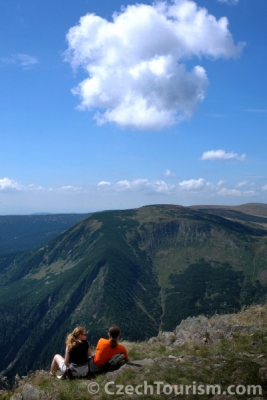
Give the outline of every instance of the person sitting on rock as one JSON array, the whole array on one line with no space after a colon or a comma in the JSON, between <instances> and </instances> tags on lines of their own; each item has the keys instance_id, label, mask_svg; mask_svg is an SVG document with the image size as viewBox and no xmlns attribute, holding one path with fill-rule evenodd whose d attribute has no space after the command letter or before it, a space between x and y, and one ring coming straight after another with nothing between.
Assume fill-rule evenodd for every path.
<instances>
[{"instance_id":1,"label":"person sitting on rock","mask_svg":"<svg viewBox=\"0 0 267 400\"><path fill-rule=\"evenodd\" d=\"M128 361L128 356L126 348L122 345L117 342L120 336L120 331L119 326L113 325L109 328L108 335L109 339L101 338L98 342L96 348L96 352L94 356L90 358L89 365L89 371L93 373L102 372L105 365L114 355L119 354L124 354L125 358L125 361Z\"/></svg>"},{"instance_id":2,"label":"person sitting on rock","mask_svg":"<svg viewBox=\"0 0 267 400\"><path fill-rule=\"evenodd\" d=\"M90 355L90 347L88 342L86 339L87 334L84 327L79 326L74 329L72 333L67 336L66 343L65 358L58 354L55 355L52 362L50 374L55 375L55 374L59 368L64 374L68 368L70 364L75 366L74 372L72 371L73 376L86 376L88 372L88 359Z\"/></svg>"}]
</instances>

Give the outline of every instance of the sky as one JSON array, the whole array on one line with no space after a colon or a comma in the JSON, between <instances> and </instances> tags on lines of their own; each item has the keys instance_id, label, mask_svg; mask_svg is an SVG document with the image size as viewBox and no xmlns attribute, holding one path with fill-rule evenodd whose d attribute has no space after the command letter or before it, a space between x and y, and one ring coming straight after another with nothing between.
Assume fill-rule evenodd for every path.
<instances>
[{"instance_id":1,"label":"sky","mask_svg":"<svg viewBox=\"0 0 267 400\"><path fill-rule=\"evenodd\" d=\"M127 209L152 204L203 205L238 205L246 203L267 203L267 43L266 26L267 0L183 0L165 1L97 0L1 0L0 8L0 215L42 213L80 213L114 209Z\"/></svg>"}]
</instances>

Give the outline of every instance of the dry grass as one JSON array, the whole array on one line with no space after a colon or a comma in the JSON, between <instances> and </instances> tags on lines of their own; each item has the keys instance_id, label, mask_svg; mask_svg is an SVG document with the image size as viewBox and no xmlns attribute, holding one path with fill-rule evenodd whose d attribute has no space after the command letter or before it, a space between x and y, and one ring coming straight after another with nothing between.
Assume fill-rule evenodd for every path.
<instances>
[{"instance_id":1,"label":"dry grass","mask_svg":"<svg viewBox=\"0 0 267 400\"><path fill-rule=\"evenodd\" d=\"M243 308L241 312L237 314L230 314L222 316L222 317L226 324L233 325L249 326L260 327L267 327L267 303L260 305L256 305L245 308ZM210 319L211 324L213 324L216 318L212 317Z\"/></svg>"},{"instance_id":2,"label":"dry grass","mask_svg":"<svg viewBox=\"0 0 267 400\"><path fill-rule=\"evenodd\" d=\"M262 380L259 375L259 369L267 366L267 328L266 324L267 318L267 304L248 307L237 314L232 314L221 316L216 316L210 319L211 324L215 319L222 318L225 323L232 325L254 326L255 330L251 332L237 332L231 337L225 337L216 345L201 345L188 342L181 346L167 346L158 342L151 343L145 342L122 342L128 350L131 361L149 359L142 367L127 366L123 368L114 375L99 375L91 378L100 386L100 391L97 395L93 395L88 392L88 379L66 380L62 381L48 375L48 371L38 371L30 375L27 380L23 380L15 391L7 393L1 393L1 400L9 400L12 394L21 392L23 385L27 382L46 392L48 397L54 400L85 400L89 399L100 400L107 400L112 398L129 399L129 395L116 396L105 393L104 388L107 382L114 381L114 385L131 385L135 387L146 382L151 385L158 380L169 385L189 385L193 382L206 385L221 385L222 390L226 390L229 385L262 385L263 395L267 395L267 381ZM211 399L213 396L199 396L191 393L185 396L177 396L181 399L188 400L203 399ZM139 399L160 399L159 394L132 395ZM248 399L246 395L240 395L237 399ZM174 398L170 396L163 396L167 398ZM111 386L113 391L115 386Z\"/></svg>"}]
</instances>

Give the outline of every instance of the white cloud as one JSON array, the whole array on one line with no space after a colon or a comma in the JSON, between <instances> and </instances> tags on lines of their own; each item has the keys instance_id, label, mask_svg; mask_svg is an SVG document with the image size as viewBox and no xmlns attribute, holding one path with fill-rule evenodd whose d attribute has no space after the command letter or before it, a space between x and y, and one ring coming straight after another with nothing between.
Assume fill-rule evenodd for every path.
<instances>
[{"instance_id":1,"label":"white cloud","mask_svg":"<svg viewBox=\"0 0 267 400\"><path fill-rule=\"evenodd\" d=\"M246 158L246 154L239 155L236 153L231 152L227 153L223 150L209 150L211 151L204 152L201 157L200 159L204 161L204 160L217 161L223 161L233 159L235 159L239 161L244 161Z\"/></svg>"},{"instance_id":2,"label":"white cloud","mask_svg":"<svg viewBox=\"0 0 267 400\"><path fill-rule=\"evenodd\" d=\"M36 57L31 56L24 54L18 54L17 58L19 63L22 67L29 67L33 65L38 63L38 61Z\"/></svg>"},{"instance_id":3,"label":"white cloud","mask_svg":"<svg viewBox=\"0 0 267 400\"><path fill-rule=\"evenodd\" d=\"M223 185L224 184L228 182L224 180L219 180L217 184L218 187Z\"/></svg>"},{"instance_id":4,"label":"white cloud","mask_svg":"<svg viewBox=\"0 0 267 400\"><path fill-rule=\"evenodd\" d=\"M135 179L131 181L125 180L120 181L115 184L115 188L119 190L128 190L145 191L157 193L168 194L172 192L175 187L175 185L171 185L167 184L163 181L159 180L154 181L150 181L146 179Z\"/></svg>"},{"instance_id":5,"label":"white cloud","mask_svg":"<svg viewBox=\"0 0 267 400\"><path fill-rule=\"evenodd\" d=\"M0 180L0 192L7 191L37 191L46 190L41 186L33 184L29 184L26 186L23 185L17 182L12 179L6 177L1 179Z\"/></svg>"},{"instance_id":6,"label":"white cloud","mask_svg":"<svg viewBox=\"0 0 267 400\"><path fill-rule=\"evenodd\" d=\"M229 5L237 5L239 2L239 0L217 0L218 2L225 3Z\"/></svg>"},{"instance_id":7,"label":"white cloud","mask_svg":"<svg viewBox=\"0 0 267 400\"><path fill-rule=\"evenodd\" d=\"M238 189L250 183L247 181L243 181L238 183L235 188L228 188L224 186L228 181L223 180L219 180L217 184L212 183L202 178L197 179L192 179L186 180L172 184L168 184L162 180L156 180L152 181L145 179L121 180L115 183L103 181L99 182L97 186L99 190L107 190L111 192L142 192L146 194L160 194L167 195L176 194L176 195L187 192L188 193L201 193L210 196L218 195L225 196L254 196L259 194L254 190L247 190L243 191ZM261 189L263 190L267 190L267 185Z\"/></svg>"},{"instance_id":8,"label":"white cloud","mask_svg":"<svg viewBox=\"0 0 267 400\"><path fill-rule=\"evenodd\" d=\"M52 188L46 189L43 187L39 185L33 184L23 185L13 180L6 177L2 179L0 179L0 192L6 191L35 192L45 191L49 192L62 191L67 191L72 192L82 190L84 190L80 187L75 187L70 185L61 187L56 189Z\"/></svg>"},{"instance_id":9,"label":"white cloud","mask_svg":"<svg viewBox=\"0 0 267 400\"><path fill-rule=\"evenodd\" d=\"M182 190L183 191L198 191L206 189L214 190L215 186L209 182L205 181L205 180L201 178L197 180L195 179L185 180L179 183L173 184L169 184L162 180L151 181L147 179L142 179L126 180L121 180L113 184L112 183L103 181L98 183L98 188L104 189L108 189L112 191L125 191L146 192L152 194L172 194L177 193Z\"/></svg>"},{"instance_id":10,"label":"white cloud","mask_svg":"<svg viewBox=\"0 0 267 400\"><path fill-rule=\"evenodd\" d=\"M164 172L164 175L167 177L175 177L176 175L177 174L168 169L167 168Z\"/></svg>"},{"instance_id":11,"label":"white cloud","mask_svg":"<svg viewBox=\"0 0 267 400\"><path fill-rule=\"evenodd\" d=\"M256 113L263 114L267 113L267 109L246 109L245 111L252 113Z\"/></svg>"},{"instance_id":12,"label":"white cloud","mask_svg":"<svg viewBox=\"0 0 267 400\"><path fill-rule=\"evenodd\" d=\"M227 195L240 196L242 195L242 191L235 189L231 189L223 188L218 191L219 196L220 195L224 195L222 196Z\"/></svg>"},{"instance_id":13,"label":"white cloud","mask_svg":"<svg viewBox=\"0 0 267 400\"><path fill-rule=\"evenodd\" d=\"M21 190L23 189L23 186L19 184L13 180L5 177L6 178L0 179L0 191Z\"/></svg>"},{"instance_id":14,"label":"white cloud","mask_svg":"<svg viewBox=\"0 0 267 400\"><path fill-rule=\"evenodd\" d=\"M237 189L233 189L221 188L217 193L218 195L227 196L225 195L236 196L255 196L259 193L253 190L243 191Z\"/></svg>"},{"instance_id":15,"label":"white cloud","mask_svg":"<svg viewBox=\"0 0 267 400\"><path fill-rule=\"evenodd\" d=\"M71 192L75 192L83 190L83 188L79 187L75 187L71 185L65 185L67 186L62 186L59 190Z\"/></svg>"},{"instance_id":16,"label":"white cloud","mask_svg":"<svg viewBox=\"0 0 267 400\"><path fill-rule=\"evenodd\" d=\"M103 181L98 183L98 188L102 189L106 189L118 191L128 191L145 192L157 194L169 194L174 192L177 187L176 185L172 185L168 184L161 180L150 181L147 179L135 179L131 180L121 180L112 185L110 182Z\"/></svg>"},{"instance_id":17,"label":"white cloud","mask_svg":"<svg viewBox=\"0 0 267 400\"><path fill-rule=\"evenodd\" d=\"M126 6L120 13L114 14L112 22L90 13L80 18L79 24L71 28L67 34L68 48L64 58L75 68L82 66L90 76L73 89L73 94L80 96L80 109L96 109L95 118L100 125L111 121L122 127L132 127L142 129L158 129L178 122L192 115L197 104L204 99L208 82L205 70L199 65L188 71L185 62L195 56L200 57L205 56L215 59L221 57L227 58L237 56L241 51L243 44L235 45L231 34L228 29L228 20L224 17L218 20L205 9L198 7L194 1L186 0L175 0L171 3L163 1L151 5L139 4Z\"/></svg>"},{"instance_id":18,"label":"white cloud","mask_svg":"<svg viewBox=\"0 0 267 400\"><path fill-rule=\"evenodd\" d=\"M106 181L103 181L99 182L97 186L100 187L108 187L112 184L110 182Z\"/></svg>"},{"instance_id":19,"label":"white cloud","mask_svg":"<svg viewBox=\"0 0 267 400\"><path fill-rule=\"evenodd\" d=\"M183 190L191 191L192 190L201 190L209 186L211 186L211 184L203 179L204 178L200 178L197 180L195 179L185 180L179 183L179 187Z\"/></svg>"},{"instance_id":20,"label":"white cloud","mask_svg":"<svg viewBox=\"0 0 267 400\"><path fill-rule=\"evenodd\" d=\"M267 189L267 184L265 185L260 188L264 191L266 191Z\"/></svg>"},{"instance_id":21,"label":"white cloud","mask_svg":"<svg viewBox=\"0 0 267 400\"><path fill-rule=\"evenodd\" d=\"M27 69L31 67L39 62L37 58L36 57L25 54L14 54L10 56L5 58L1 58L1 63L7 65L13 64L16 65L20 66L24 69Z\"/></svg>"},{"instance_id":22,"label":"white cloud","mask_svg":"<svg viewBox=\"0 0 267 400\"><path fill-rule=\"evenodd\" d=\"M30 184L22 188L25 190L40 191L46 190L45 189L45 188L41 186L33 184Z\"/></svg>"},{"instance_id":23,"label":"white cloud","mask_svg":"<svg viewBox=\"0 0 267 400\"><path fill-rule=\"evenodd\" d=\"M249 181L245 180L242 181L237 183L236 186L237 187L239 188L245 186L249 184Z\"/></svg>"}]
</instances>

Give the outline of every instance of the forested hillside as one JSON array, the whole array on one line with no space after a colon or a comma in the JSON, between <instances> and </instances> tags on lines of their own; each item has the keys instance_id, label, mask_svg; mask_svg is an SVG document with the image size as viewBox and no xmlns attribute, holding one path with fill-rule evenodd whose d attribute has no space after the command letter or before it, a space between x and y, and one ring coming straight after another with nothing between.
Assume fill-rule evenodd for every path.
<instances>
[{"instance_id":1,"label":"forested hillside","mask_svg":"<svg viewBox=\"0 0 267 400\"><path fill-rule=\"evenodd\" d=\"M109 325L114 322L121 327L123 339L138 341L157 335L160 330L173 330L184 318L201 314L208 315L239 311L242 306L265 300L267 293L267 231L261 226L252 223L246 224L201 211L179 206L155 205L132 210L101 212L93 214L50 241L37 250L21 254L0 270L0 322L1 370L10 376L27 370L48 366L54 353L63 352L65 336L77 324L86 326L89 339L94 345L99 336L105 335Z\"/></svg>"},{"instance_id":2,"label":"forested hillside","mask_svg":"<svg viewBox=\"0 0 267 400\"><path fill-rule=\"evenodd\" d=\"M9 253L28 250L36 248L88 216L90 214L56 214L52 215L48 214L42 215L12 215L0 216L0 255L11 254Z\"/></svg>"}]
</instances>

